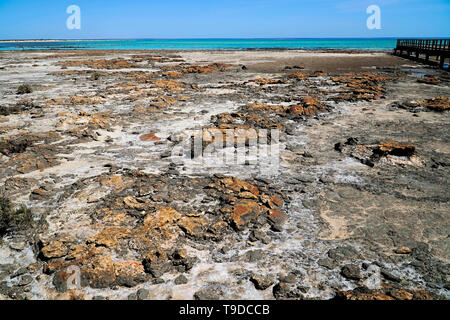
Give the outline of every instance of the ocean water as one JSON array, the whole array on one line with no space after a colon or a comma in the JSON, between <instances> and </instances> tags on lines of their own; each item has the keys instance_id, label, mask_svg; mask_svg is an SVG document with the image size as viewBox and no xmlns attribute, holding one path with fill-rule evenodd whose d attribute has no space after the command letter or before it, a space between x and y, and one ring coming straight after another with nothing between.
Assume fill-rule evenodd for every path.
<instances>
[{"instance_id":1,"label":"ocean water","mask_svg":"<svg viewBox=\"0 0 450 320\"><path fill-rule=\"evenodd\" d=\"M148 49L192 50L225 49L304 49L308 50L319 49L350 49L373 50L390 50L396 47L396 39L392 38L361 39L351 38L342 39L334 38L328 39L148 39L126 40L61 41L19 42L6 42L0 43L0 50L39 50L62 49L98 49L121 50L127 49L131 50Z\"/></svg>"}]
</instances>

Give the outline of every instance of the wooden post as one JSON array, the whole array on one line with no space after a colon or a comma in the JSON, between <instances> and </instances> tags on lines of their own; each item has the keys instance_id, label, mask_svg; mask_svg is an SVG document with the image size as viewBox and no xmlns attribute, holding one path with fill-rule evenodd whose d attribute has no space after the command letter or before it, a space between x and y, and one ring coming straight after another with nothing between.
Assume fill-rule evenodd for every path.
<instances>
[{"instance_id":1,"label":"wooden post","mask_svg":"<svg viewBox=\"0 0 450 320\"><path fill-rule=\"evenodd\" d=\"M445 56L442 54L440 58L440 68L443 69L444 67Z\"/></svg>"}]
</instances>

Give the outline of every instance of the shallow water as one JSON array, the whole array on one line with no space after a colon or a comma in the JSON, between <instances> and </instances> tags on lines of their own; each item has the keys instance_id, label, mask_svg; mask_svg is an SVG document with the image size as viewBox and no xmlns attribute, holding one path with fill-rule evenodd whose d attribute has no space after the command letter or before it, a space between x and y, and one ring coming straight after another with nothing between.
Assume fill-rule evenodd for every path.
<instances>
[{"instance_id":1,"label":"shallow water","mask_svg":"<svg viewBox=\"0 0 450 320\"><path fill-rule=\"evenodd\" d=\"M190 50L195 49L199 50L220 49L257 49L278 48L301 49L354 49L377 50L389 50L394 48L396 44L396 39L391 38L363 39L365 38L304 39L297 39L149 39L127 40L109 40L87 41L53 41L31 42L16 42L0 43L0 50L39 50L62 49L104 49L108 50L121 49L131 49L135 50L146 49L163 49Z\"/></svg>"}]
</instances>

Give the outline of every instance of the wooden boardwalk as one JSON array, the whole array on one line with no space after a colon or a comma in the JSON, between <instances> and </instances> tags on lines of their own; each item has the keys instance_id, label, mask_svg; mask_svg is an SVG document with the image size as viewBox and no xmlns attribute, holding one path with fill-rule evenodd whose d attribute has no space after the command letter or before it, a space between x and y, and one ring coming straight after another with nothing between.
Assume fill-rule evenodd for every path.
<instances>
[{"instance_id":1,"label":"wooden boardwalk","mask_svg":"<svg viewBox=\"0 0 450 320\"><path fill-rule=\"evenodd\" d=\"M394 50L394 54L403 57L420 61L427 63L434 64L439 64L440 69L444 69L445 59L450 59L450 39L398 39L396 48ZM432 56L436 59L431 60Z\"/></svg>"}]
</instances>

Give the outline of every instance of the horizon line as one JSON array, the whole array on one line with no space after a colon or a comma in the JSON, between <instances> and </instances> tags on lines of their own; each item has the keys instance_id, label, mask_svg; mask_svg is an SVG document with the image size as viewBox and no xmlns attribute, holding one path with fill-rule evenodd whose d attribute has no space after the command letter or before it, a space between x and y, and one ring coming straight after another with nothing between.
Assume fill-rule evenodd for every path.
<instances>
[{"instance_id":1,"label":"horizon line","mask_svg":"<svg viewBox=\"0 0 450 320\"><path fill-rule=\"evenodd\" d=\"M115 41L126 40L130 41L137 40L300 40L333 39L364 39L368 40L375 39L397 39L401 38L410 39L418 38L423 39L450 39L449 37L404 37L391 36L387 37L196 37L166 38L48 38L6 39L0 39L0 41Z\"/></svg>"}]
</instances>

